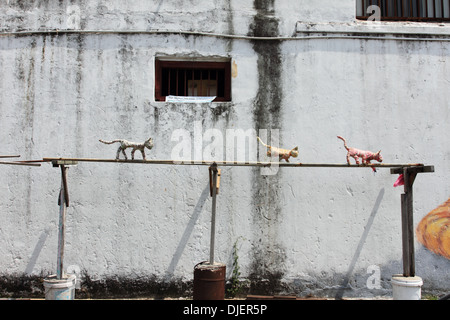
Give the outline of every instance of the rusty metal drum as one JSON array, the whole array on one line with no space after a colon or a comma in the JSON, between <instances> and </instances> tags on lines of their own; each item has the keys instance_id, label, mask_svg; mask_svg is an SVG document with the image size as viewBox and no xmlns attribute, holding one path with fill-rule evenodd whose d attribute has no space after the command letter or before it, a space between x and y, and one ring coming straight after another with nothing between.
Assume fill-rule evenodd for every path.
<instances>
[{"instance_id":1,"label":"rusty metal drum","mask_svg":"<svg viewBox=\"0 0 450 320\"><path fill-rule=\"evenodd\" d=\"M209 262L204 262L197 264L194 268L194 277L193 300L224 300L225 296L225 283L226 267L224 264L215 262L213 265L209 264Z\"/></svg>"}]
</instances>

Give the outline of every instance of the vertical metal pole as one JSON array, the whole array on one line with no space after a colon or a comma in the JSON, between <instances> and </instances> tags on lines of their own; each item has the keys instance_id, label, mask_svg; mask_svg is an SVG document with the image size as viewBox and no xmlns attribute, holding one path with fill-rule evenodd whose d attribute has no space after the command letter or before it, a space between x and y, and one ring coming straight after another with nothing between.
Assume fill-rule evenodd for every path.
<instances>
[{"instance_id":1,"label":"vertical metal pole","mask_svg":"<svg viewBox=\"0 0 450 320\"><path fill-rule=\"evenodd\" d=\"M63 279L63 260L64 256L65 228L65 217L67 200L66 197L67 190L66 189L67 186L66 181L66 167L63 165L61 165L61 176L62 174L61 188L59 198L60 211L59 212L59 222L58 243L57 266L57 279Z\"/></svg>"},{"instance_id":2,"label":"vertical metal pole","mask_svg":"<svg viewBox=\"0 0 450 320\"><path fill-rule=\"evenodd\" d=\"M403 275L406 277L411 277L415 276L415 263L414 240L413 211L413 184L416 176L416 172L411 172L406 168L403 169L404 181L404 194L401 195L402 211L402 233L403 255Z\"/></svg>"},{"instance_id":3,"label":"vertical metal pole","mask_svg":"<svg viewBox=\"0 0 450 320\"><path fill-rule=\"evenodd\" d=\"M409 251L409 243L408 238L409 240L408 227L408 216L407 211L408 213L407 204L407 195L405 194L401 194L401 209L402 231L402 251L403 271L403 275L406 276L410 276L409 268L410 262L410 257L408 253Z\"/></svg>"},{"instance_id":4,"label":"vertical metal pole","mask_svg":"<svg viewBox=\"0 0 450 320\"><path fill-rule=\"evenodd\" d=\"M212 207L211 228L210 249L210 257L209 262L212 266L214 263L214 257L215 235L215 226L216 210L216 206L217 184L217 166L218 165L214 164L209 168L212 172Z\"/></svg>"}]
</instances>

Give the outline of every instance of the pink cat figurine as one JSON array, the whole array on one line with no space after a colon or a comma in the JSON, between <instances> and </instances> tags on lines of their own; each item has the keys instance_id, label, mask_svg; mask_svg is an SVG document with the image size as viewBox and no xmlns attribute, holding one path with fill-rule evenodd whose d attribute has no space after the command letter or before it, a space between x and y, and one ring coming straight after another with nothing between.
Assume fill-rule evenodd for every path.
<instances>
[{"instance_id":1,"label":"pink cat figurine","mask_svg":"<svg viewBox=\"0 0 450 320\"><path fill-rule=\"evenodd\" d=\"M373 160L381 162L383 161L381 154L380 155L381 150L375 153L368 151L361 150L347 146L346 141L343 137L339 136L336 137L344 141L344 146L347 150L347 163L350 164L350 157L354 158L356 162L356 164L360 164L359 159L360 158L362 159L362 163L365 164L369 165L371 160ZM372 169L375 173L377 171L376 170L373 166Z\"/></svg>"}]
</instances>

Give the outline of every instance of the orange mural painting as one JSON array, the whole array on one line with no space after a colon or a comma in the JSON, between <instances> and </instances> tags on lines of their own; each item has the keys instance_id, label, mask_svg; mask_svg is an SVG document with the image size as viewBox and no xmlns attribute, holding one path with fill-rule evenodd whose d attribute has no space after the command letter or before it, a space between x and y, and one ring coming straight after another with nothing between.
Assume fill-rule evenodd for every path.
<instances>
[{"instance_id":1,"label":"orange mural painting","mask_svg":"<svg viewBox=\"0 0 450 320\"><path fill-rule=\"evenodd\" d=\"M416 229L419 242L431 251L448 259L450 259L450 197L447 201L426 215L420 222Z\"/></svg>"}]
</instances>

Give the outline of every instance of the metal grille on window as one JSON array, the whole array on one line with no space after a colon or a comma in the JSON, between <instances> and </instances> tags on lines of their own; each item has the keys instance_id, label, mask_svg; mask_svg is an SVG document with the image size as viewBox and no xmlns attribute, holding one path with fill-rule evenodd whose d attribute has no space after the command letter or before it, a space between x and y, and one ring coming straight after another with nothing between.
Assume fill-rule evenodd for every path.
<instances>
[{"instance_id":1,"label":"metal grille on window","mask_svg":"<svg viewBox=\"0 0 450 320\"><path fill-rule=\"evenodd\" d=\"M406 21L445 22L450 22L450 0L357 0L356 13L356 18L362 20L368 20L372 15L372 11L367 9L371 6L378 6L381 20L402 21L402 20Z\"/></svg>"},{"instance_id":2,"label":"metal grille on window","mask_svg":"<svg viewBox=\"0 0 450 320\"><path fill-rule=\"evenodd\" d=\"M165 96L171 95L180 96L224 96L223 89L224 71L219 69L213 69L201 70L177 68L162 68L162 95Z\"/></svg>"},{"instance_id":3,"label":"metal grille on window","mask_svg":"<svg viewBox=\"0 0 450 320\"><path fill-rule=\"evenodd\" d=\"M231 101L231 67L229 61L223 62L204 62L198 61L194 62L186 61L167 61L157 59L155 66L155 97L157 101L164 101L167 96L213 97L216 97L214 101Z\"/></svg>"}]
</instances>

